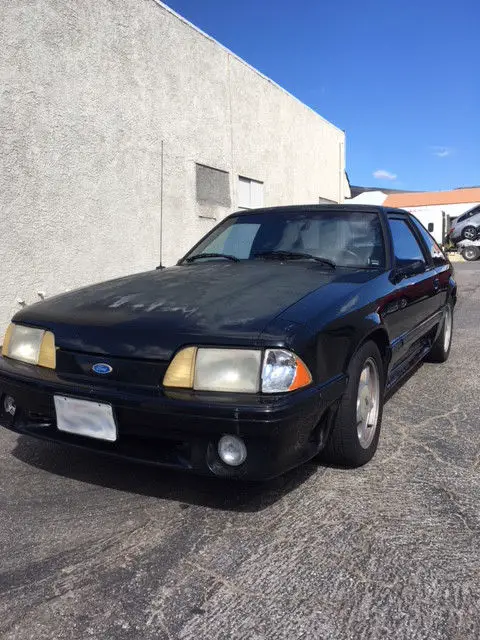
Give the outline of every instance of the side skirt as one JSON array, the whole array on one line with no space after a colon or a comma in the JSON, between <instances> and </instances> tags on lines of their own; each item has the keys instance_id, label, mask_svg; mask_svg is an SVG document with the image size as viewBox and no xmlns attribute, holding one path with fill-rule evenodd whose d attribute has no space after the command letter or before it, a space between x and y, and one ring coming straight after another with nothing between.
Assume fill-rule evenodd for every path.
<instances>
[{"instance_id":1,"label":"side skirt","mask_svg":"<svg viewBox=\"0 0 480 640\"><path fill-rule=\"evenodd\" d=\"M420 363L430 351L432 346L432 341L429 339L424 339L421 343L418 349L413 352L404 360L397 365L395 367L390 373L386 383L385 392L387 396L401 381L404 378Z\"/></svg>"}]
</instances>

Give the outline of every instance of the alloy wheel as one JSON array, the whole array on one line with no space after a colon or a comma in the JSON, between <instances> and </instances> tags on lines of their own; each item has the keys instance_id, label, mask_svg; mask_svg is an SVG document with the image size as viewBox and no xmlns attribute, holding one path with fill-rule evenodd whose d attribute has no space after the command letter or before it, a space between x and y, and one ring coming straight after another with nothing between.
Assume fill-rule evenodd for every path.
<instances>
[{"instance_id":1,"label":"alloy wheel","mask_svg":"<svg viewBox=\"0 0 480 640\"><path fill-rule=\"evenodd\" d=\"M356 413L358 438L361 446L365 449L369 447L373 440L377 427L380 403L380 379L377 364L373 358L368 358L364 365L360 376L357 397L357 408Z\"/></svg>"}]
</instances>

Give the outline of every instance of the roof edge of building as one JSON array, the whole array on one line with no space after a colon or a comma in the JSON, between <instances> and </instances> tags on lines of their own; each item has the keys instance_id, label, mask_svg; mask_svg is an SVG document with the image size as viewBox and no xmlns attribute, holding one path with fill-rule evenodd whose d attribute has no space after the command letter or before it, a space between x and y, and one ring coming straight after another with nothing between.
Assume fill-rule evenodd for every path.
<instances>
[{"instance_id":1,"label":"roof edge of building","mask_svg":"<svg viewBox=\"0 0 480 640\"><path fill-rule=\"evenodd\" d=\"M195 31L203 36L223 49L226 53L234 58L281 91L300 104L305 108L313 113L333 129L345 136L345 131L332 123L312 108L304 103L299 99L273 80L261 72L229 49L224 45L195 25L187 19L160 0L151 0L157 5L161 7L180 20Z\"/></svg>"},{"instance_id":2,"label":"roof edge of building","mask_svg":"<svg viewBox=\"0 0 480 640\"><path fill-rule=\"evenodd\" d=\"M455 204L468 204L480 201L480 188L464 188L459 189L430 192L417 192L395 193L388 195L385 202L385 206L407 206L411 207L434 206L445 206Z\"/></svg>"}]
</instances>

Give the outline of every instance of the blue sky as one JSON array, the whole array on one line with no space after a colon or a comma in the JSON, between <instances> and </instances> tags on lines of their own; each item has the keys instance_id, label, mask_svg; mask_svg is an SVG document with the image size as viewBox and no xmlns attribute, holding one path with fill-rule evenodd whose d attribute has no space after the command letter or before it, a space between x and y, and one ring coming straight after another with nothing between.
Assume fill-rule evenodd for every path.
<instances>
[{"instance_id":1,"label":"blue sky","mask_svg":"<svg viewBox=\"0 0 480 640\"><path fill-rule=\"evenodd\" d=\"M352 184L418 190L435 190L480 184L480 0L342 0L296 0L167 0L168 5L342 129L347 133L347 169Z\"/></svg>"}]
</instances>

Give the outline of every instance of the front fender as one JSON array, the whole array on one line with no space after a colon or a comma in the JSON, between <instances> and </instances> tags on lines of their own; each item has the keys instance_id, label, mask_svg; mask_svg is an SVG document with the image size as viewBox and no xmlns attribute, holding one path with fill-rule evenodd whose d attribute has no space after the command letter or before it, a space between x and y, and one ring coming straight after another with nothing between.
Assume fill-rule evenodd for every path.
<instances>
[{"instance_id":1,"label":"front fender","mask_svg":"<svg viewBox=\"0 0 480 640\"><path fill-rule=\"evenodd\" d=\"M344 372L348 368L349 362L355 353L366 341L371 340L376 343L382 356L386 369L391 359L391 349L390 338L386 327L379 313L375 312L366 316L359 326L357 333L352 342L344 364Z\"/></svg>"},{"instance_id":2,"label":"front fender","mask_svg":"<svg viewBox=\"0 0 480 640\"><path fill-rule=\"evenodd\" d=\"M387 366L391 356L389 335L380 315L375 311L368 313L358 310L343 318L337 325L326 328L318 334L316 342L316 359L318 380L322 382L340 374L346 373L352 356L365 341L371 338L375 341L381 352Z\"/></svg>"}]
</instances>

